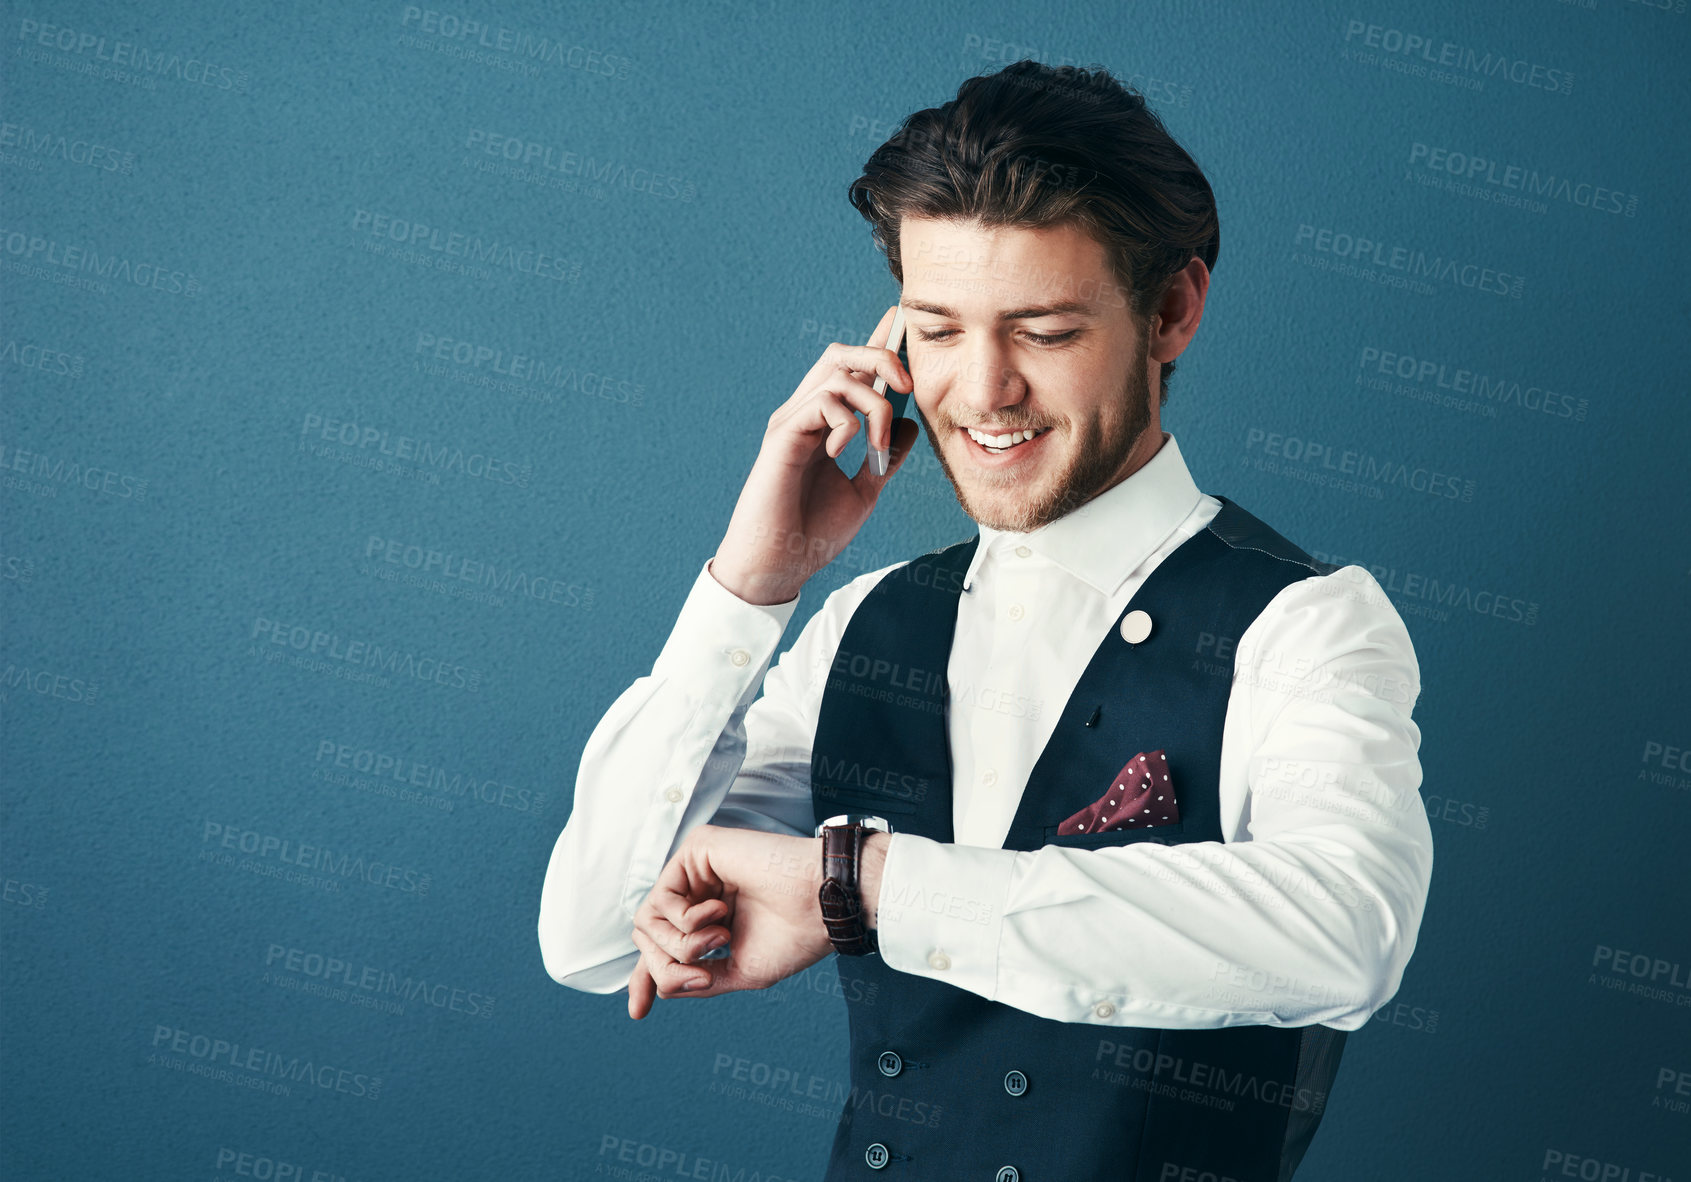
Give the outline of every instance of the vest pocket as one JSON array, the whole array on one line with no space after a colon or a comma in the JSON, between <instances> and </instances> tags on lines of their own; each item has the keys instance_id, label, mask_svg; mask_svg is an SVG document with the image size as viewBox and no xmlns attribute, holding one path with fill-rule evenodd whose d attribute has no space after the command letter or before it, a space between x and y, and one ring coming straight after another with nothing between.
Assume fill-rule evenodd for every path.
<instances>
[{"instance_id":1,"label":"vest pocket","mask_svg":"<svg viewBox=\"0 0 1691 1182\"><path fill-rule=\"evenodd\" d=\"M1148 827L1108 830L1096 833L1059 834L1057 824L1043 828L1043 844L1077 848L1099 848L1124 845L1147 841L1163 844L1178 844L1183 840L1181 833L1184 821Z\"/></svg>"}]
</instances>

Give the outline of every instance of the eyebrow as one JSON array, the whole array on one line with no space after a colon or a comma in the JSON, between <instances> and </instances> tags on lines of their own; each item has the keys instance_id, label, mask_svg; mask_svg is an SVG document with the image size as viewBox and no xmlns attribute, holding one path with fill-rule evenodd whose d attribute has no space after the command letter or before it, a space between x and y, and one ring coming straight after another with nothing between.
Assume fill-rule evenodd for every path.
<instances>
[{"instance_id":1,"label":"eyebrow","mask_svg":"<svg viewBox=\"0 0 1691 1182\"><path fill-rule=\"evenodd\" d=\"M997 318L1000 322L1066 314L1075 314L1090 318L1096 318L1098 314L1093 304L1081 301L1069 300L1043 305L1030 306L999 313ZM908 308L951 319L962 319L954 309L943 305L907 300L903 305Z\"/></svg>"}]
</instances>

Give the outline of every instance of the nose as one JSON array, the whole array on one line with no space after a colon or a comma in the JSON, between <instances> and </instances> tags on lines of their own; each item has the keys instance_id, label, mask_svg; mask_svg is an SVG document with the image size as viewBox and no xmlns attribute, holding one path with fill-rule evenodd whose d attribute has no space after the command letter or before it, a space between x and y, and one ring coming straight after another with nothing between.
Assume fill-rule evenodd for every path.
<instances>
[{"instance_id":1,"label":"nose","mask_svg":"<svg viewBox=\"0 0 1691 1182\"><path fill-rule=\"evenodd\" d=\"M951 384L954 403L959 417L970 423L993 420L1000 408L1021 402L1027 395L1027 384L1013 364L1011 350L993 334L976 334L972 340L956 353L958 369Z\"/></svg>"}]
</instances>

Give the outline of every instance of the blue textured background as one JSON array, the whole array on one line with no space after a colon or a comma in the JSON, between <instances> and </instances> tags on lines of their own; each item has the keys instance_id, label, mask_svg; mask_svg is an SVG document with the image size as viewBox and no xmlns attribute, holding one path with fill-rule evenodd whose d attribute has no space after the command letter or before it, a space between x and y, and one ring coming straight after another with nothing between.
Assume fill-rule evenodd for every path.
<instances>
[{"instance_id":1,"label":"blue textured background","mask_svg":"<svg viewBox=\"0 0 1691 1182\"><path fill-rule=\"evenodd\" d=\"M776 989L626 1017L624 999L569 992L546 978L534 935L540 887L586 737L616 694L649 669L699 566L719 541L767 419L830 340L862 341L897 291L844 190L900 118L1017 57L1106 66L1141 86L1215 186L1224 235L1203 329L1180 364L1165 414L1202 488L1234 498L1312 552L1374 567L1413 633L1425 686L1416 714L1439 861L1419 945L1397 1000L1349 1042L1338 1090L1300 1179L1537 1179L1551 1153L1681 1178L1691 1174L1691 1114L1668 1073L1691 1072L1688 821L1687 617L1687 163L1691 22L1682 2L1114 5L716 3L594 6L103 4L5 3L0 181L4 714L0 1020L0 1172L7 1178L233 1178L238 1153L351 1180L592 1178L616 1163L603 1138L628 1138L742 1178L818 1178L833 1116L785 1110L779 1088L725 1096L719 1054L844 1081L845 1013L827 962ZM852 548L806 588L787 641L837 585L972 533L924 442ZM1552 194L1523 209L1433 187L1417 142L1620 192L1621 213ZM1300 227L1341 232L1522 278L1502 295L1443 279L1413 291L1342 273ZM445 685L398 674L370 684L266 658L262 619L443 662ZM371 538L518 569L552 594L480 601L394 580ZM1270 433L1457 477L1467 498L1312 484L1320 461L1265 457ZM347 1071L279 1094L187 1071L207 1057L169 1052L177 1030ZM315 845L399 870L393 886L350 874L329 890L248 871L286 869L275 852L219 862L223 832ZM395 1013L305 991L272 945L429 984ZM1562 91L1458 69L1477 89L1404 72L1394 30L1555 72ZM1500 395L1441 405L1433 381L1368 389L1368 348L1487 373ZM449 784L405 799L335 775L335 745L445 769ZM584 172L530 179L474 169L478 132L578 153ZM430 336L543 359L556 381L510 379L418 348ZM452 274L439 231L545 253L561 262ZM472 20L563 49L550 61L423 30ZM402 436L465 458L434 469L371 467ZM429 227L414 262L371 229L377 216ZM310 433L330 418L371 430L344 447ZM1526 390L1554 391L1556 414L1522 405Z\"/></svg>"}]
</instances>

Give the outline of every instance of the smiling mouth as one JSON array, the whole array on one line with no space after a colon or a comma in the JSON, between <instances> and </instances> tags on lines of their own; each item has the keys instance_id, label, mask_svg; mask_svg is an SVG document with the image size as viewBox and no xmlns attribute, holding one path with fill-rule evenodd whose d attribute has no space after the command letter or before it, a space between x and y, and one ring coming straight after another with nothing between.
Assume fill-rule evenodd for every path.
<instances>
[{"instance_id":1,"label":"smiling mouth","mask_svg":"<svg viewBox=\"0 0 1691 1182\"><path fill-rule=\"evenodd\" d=\"M1017 449L1029 442L1035 441L1050 431L1050 427L1033 429L1030 438L1028 428L1009 432L983 432L966 427L961 429L972 442L983 451L995 455L1000 455Z\"/></svg>"}]
</instances>

